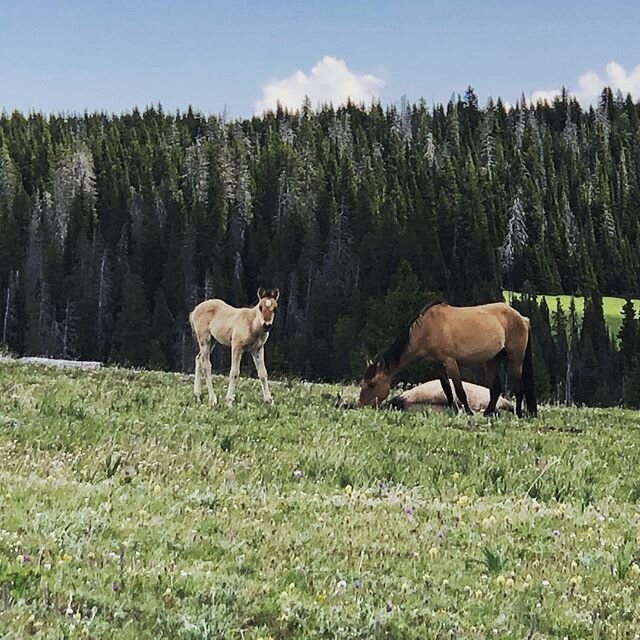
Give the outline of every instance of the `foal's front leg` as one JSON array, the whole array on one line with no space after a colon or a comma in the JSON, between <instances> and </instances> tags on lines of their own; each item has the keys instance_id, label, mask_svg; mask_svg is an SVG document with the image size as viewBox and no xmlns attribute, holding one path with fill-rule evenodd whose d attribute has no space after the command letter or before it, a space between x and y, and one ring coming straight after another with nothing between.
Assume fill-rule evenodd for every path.
<instances>
[{"instance_id":1,"label":"foal's front leg","mask_svg":"<svg viewBox=\"0 0 640 640\"><path fill-rule=\"evenodd\" d=\"M258 351L251 354L253 359L260 382L263 398L266 403L272 404L273 400L269 390L268 384L267 373L264 361L264 348L262 348Z\"/></svg>"},{"instance_id":2,"label":"foal's front leg","mask_svg":"<svg viewBox=\"0 0 640 640\"><path fill-rule=\"evenodd\" d=\"M235 396L235 390L239 376L240 364L242 353L242 348L236 345L232 345L231 350L231 365L229 377L229 384L226 396L226 402L228 406L232 406Z\"/></svg>"}]
</instances>

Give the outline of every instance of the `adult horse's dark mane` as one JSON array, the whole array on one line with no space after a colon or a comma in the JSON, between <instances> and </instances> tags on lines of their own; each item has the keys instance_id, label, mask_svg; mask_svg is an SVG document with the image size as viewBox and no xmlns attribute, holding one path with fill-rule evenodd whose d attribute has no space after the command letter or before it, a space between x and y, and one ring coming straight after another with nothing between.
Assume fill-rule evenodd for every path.
<instances>
[{"instance_id":1,"label":"adult horse's dark mane","mask_svg":"<svg viewBox=\"0 0 640 640\"><path fill-rule=\"evenodd\" d=\"M409 342L411 330L415 323L419 323L424 314L431 308L445 302L442 300L437 299L427 303L400 331L391 345L383 354L376 357L373 363L368 366L364 375L364 379L371 379L375 374L376 368L379 364L387 371L398 363L402 355L405 351Z\"/></svg>"}]
</instances>

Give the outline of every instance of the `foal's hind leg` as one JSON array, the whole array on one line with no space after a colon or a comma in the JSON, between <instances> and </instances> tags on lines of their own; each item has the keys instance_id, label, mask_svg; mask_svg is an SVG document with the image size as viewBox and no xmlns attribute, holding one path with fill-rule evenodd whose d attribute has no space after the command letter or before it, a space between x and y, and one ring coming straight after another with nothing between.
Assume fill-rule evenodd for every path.
<instances>
[{"instance_id":1,"label":"foal's hind leg","mask_svg":"<svg viewBox=\"0 0 640 640\"><path fill-rule=\"evenodd\" d=\"M197 400L200 400L201 393L202 389L202 380L201 378L202 374L200 360L200 352L195 356L194 377L194 394Z\"/></svg>"},{"instance_id":2,"label":"foal's hind leg","mask_svg":"<svg viewBox=\"0 0 640 640\"><path fill-rule=\"evenodd\" d=\"M202 368L205 374L206 384L208 393L209 401L212 406L215 406L219 403L213 387L212 380L212 368L210 358L210 354L214 345L213 341L210 341L204 353L201 352Z\"/></svg>"},{"instance_id":3,"label":"foal's hind leg","mask_svg":"<svg viewBox=\"0 0 640 640\"><path fill-rule=\"evenodd\" d=\"M218 400L213 388L210 355L213 345L211 339L208 341L199 341L200 350L196 357L195 366L194 393L197 399L200 399L202 387L202 377L204 376L210 404L213 406L217 405Z\"/></svg>"},{"instance_id":4,"label":"foal's hind leg","mask_svg":"<svg viewBox=\"0 0 640 640\"><path fill-rule=\"evenodd\" d=\"M473 412L468 403L468 400L462 382L458 366L456 361L450 358L444 361L448 377L452 379L458 400L461 402L467 415L473 415Z\"/></svg>"}]
</instances>

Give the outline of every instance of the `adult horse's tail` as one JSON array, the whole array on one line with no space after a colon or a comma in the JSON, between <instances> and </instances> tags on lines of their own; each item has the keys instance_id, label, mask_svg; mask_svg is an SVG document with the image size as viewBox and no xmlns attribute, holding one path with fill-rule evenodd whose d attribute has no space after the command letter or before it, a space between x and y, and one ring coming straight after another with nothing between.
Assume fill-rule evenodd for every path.
<instances>
[{"instance_id":1,"label":"adult horse's tail","mask_svg":"<svg viewBox=\"0 0 640 640\"><path fill-rule=\"evenodd\" d=\"M522 372L522 388L524 392L528 414L534 417L537 416L537 403L536 399L533 367L532 346L531 348L532 339L530 326L529 326L527 344L524 356Z\"/></svg>"}]
</instances>

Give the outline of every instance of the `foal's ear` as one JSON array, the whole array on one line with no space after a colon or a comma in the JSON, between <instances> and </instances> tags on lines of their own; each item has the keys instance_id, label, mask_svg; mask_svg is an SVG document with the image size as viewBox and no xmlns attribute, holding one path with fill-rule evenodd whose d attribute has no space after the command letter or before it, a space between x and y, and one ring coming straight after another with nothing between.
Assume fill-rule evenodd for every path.
<instances>
[{"instance_id":1,"label":"foal's ear","mask_svg":"<svg viewBox=\"0 0 640 640\"><path fill-rule=\"evenodd\" d=\"M279 299L280 295L279 289L276 289L272 291L272 297L275 299L276 303Z\"/></svg>"},{"instance_id":2,"label":"foal's ear","mask_svg":"<svg viewBox=\"0 0 640 640\"><path fill-rule=\"evenodd\" d=\"M261 299L265 297L266 293L265 289L262 287L260 287L257 292L258 299Z\"/></svg>"}]
</instances>

